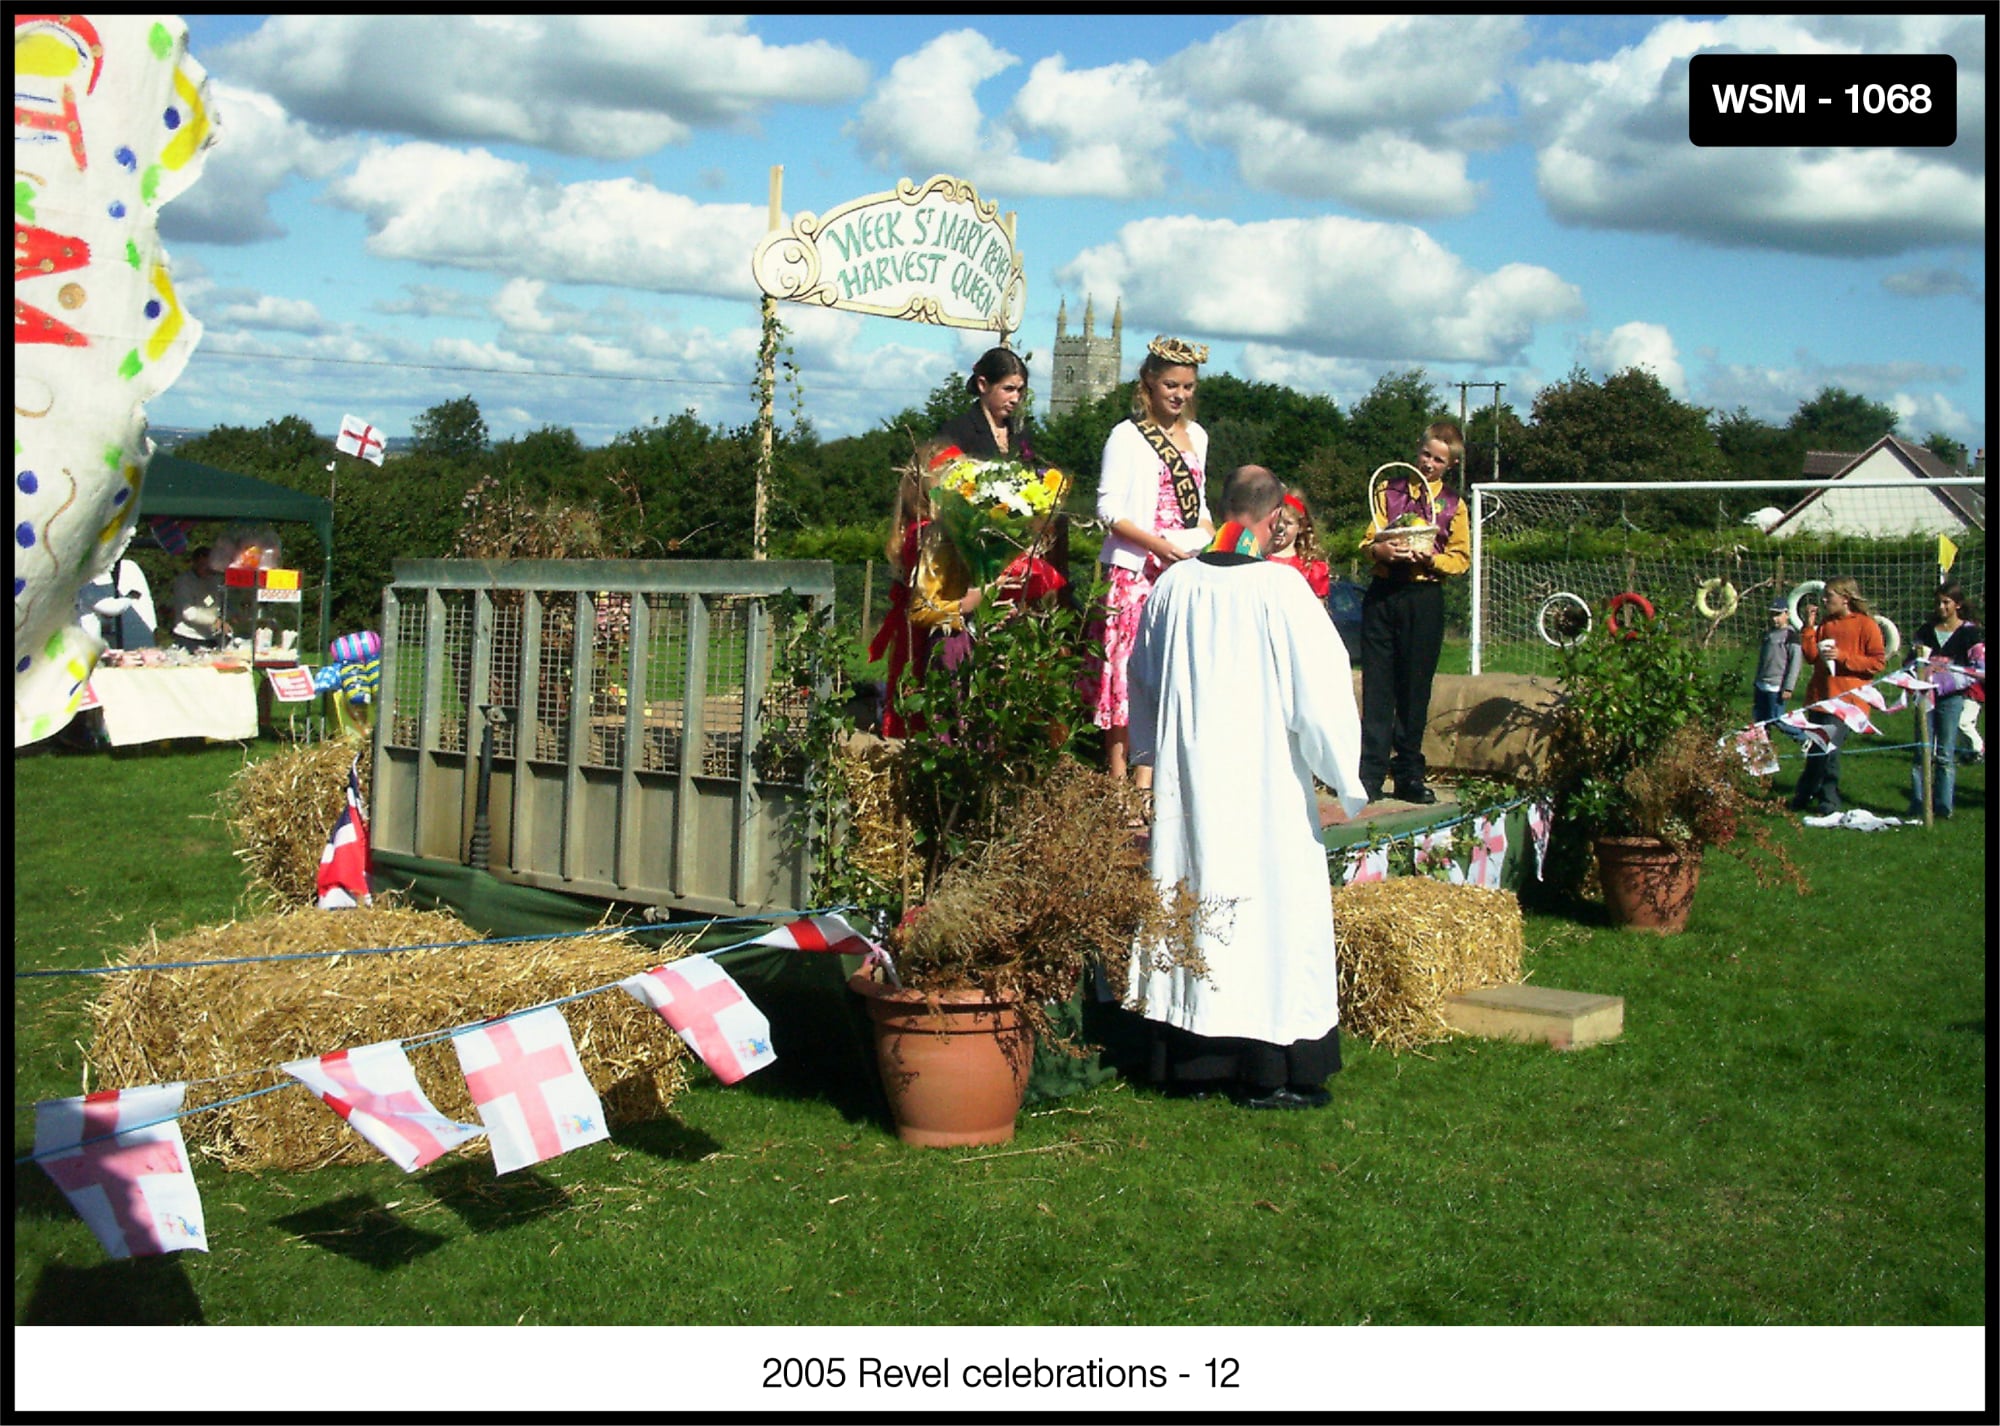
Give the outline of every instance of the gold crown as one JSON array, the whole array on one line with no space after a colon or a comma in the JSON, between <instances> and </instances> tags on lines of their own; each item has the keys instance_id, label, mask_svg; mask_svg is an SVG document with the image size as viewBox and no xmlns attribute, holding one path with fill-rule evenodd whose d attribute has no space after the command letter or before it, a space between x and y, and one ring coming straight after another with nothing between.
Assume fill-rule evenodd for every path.
<instances>
[{"instance_id":1,"label":"gold crown","mask_svg":"<svg viewBox=\"0 0 2000 1426\"><path fill-rule=\"evenodd\" d=\"M1208 360L1208 349L1205 345L1195 344L1161 335L1155 337L1148 347L1149 353L1175 365L1197 366Z\"/></svg>"}]
</instances>

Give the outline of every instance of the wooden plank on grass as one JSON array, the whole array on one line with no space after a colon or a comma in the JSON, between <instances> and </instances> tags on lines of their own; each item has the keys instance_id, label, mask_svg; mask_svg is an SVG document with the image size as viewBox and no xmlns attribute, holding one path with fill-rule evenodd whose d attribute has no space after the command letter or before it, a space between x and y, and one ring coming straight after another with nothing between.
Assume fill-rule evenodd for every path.
<instances>
[{"instance_id":1,"label":"wooden plank on grass","mask_svg":"<svg viewBox=\"0 0 2000 1426\"><path fill-rule=\"evenodd\" d=\"M1559 1049L1571 1049L1618 1038L1622 1034L1624 1007L1622 997L1550 989L1524 984L1479 989L1446 999L1442 1012L1454 1031L1479 1037L1546 1042Z\"/></svg>"}]
</instances>

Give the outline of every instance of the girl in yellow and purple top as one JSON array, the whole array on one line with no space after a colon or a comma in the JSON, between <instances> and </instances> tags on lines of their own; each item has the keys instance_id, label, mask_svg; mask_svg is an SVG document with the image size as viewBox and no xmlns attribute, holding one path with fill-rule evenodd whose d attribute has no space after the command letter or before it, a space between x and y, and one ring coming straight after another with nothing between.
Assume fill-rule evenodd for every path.
<instances>
[{"instance_id":1,"label":"girl in yellow and purple top","mask_svg":"<svg viewBox=\"0 0 2000 1426\"><path fill-rule=\"evenodd\" d=\"M1135 388L1132 417L1113 428L1103 450L1097 512L1107 531L1098 559L1105 566L1109 589L1101 615L1086 629L1086 640L1102 649L1086 662L1081 688L1097 726L1104 730L1107 769L1116 777L1126 776L1129 750L1127 666L1145 603L1158 576L1174 563L1202 552L1215 530L1205 497L1206 431L1192 419L1198 365L1207 359L1207 347L1161 336L1150 343ZM1150 786L1152 769L1133 769L1135 785Z\"/></svg>"}]
</instances>

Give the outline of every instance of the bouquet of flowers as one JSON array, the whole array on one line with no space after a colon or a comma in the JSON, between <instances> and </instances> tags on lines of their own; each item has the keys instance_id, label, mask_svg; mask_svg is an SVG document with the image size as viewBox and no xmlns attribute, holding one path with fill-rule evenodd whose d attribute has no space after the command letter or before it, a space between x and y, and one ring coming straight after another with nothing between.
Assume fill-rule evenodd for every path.
<instances>
[{"instance_id":1,"label":"bouquet of flowers","mask_svg":"<svg viewBox=\"0 0 2000 1426\"><path fill-rule=\"evenodd\" d=\"M1059 469L1038 470L1017 460L975 460L952 446L931 464L938 481L931 492L940 530L962 558L976 583L989 583L1017 552L1031 551L1042 539L1042 518L1058 508L1069 481Z\"/></svg>"}]
</instances>

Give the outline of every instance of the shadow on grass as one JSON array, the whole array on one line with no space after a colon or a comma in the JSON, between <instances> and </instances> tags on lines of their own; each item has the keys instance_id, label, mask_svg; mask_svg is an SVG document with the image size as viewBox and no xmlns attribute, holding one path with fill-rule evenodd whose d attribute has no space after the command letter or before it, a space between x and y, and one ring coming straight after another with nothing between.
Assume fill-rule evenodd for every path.
<instances>
[{"instance_id":1,"label":"shadow on grass","mask_svg":"<svg viewBox=\"0 0 2000 1426\"><path fill-rule=\"evenodd\" d=\"M113 1261L82 1269L53 1265L44 1267L18 1320L21 1325L74 1326L139 1326L204 1325L202 1305L176 1254Z\"/></svg>"},{"instance_id":2,"label":"shadow on grass","mask_svg":"<svg viewBox=\"0 0 2000 1426\"><path fill-rule=\"evenodd\" d=\"M46 1220L61 1220L77 1216L66 1197L37 1162L16 1162L14 1173L12 1203L14 1215L18 1218L34 1218ZM17 1160L33 1153L32 1145L16 1144L14 1152Z\"/></svg>"},{"instance_id":3,"label":"shadow on grass","mask_svg":"<svg viewBox=\"0 0 2000 1426\"><path fill-rule=\"evenodd\" d=\"M722 1151L723 1144L704 1132L690 1127L673 1116L664 1116L643 1121L619 1125L612 1138L621 1147L633 1149L665 1161L684 1163L698 1162L710 1154Z\"/></svg>"},{"instance_id":4,"label":"shadow on grass","mask_svg":"<svg viewBox=\"0 0 2000 1426\"><path fill-rule=\"evenodd\" d=\"M823 1101L850 1123L865 1121L887 1126L891 1122L875 1064L872 1029L859 999L842 985L837 988L803 987L760 987L754 1000L770 1021L775 1062L740 1082L734 1089L770 1098Z\"/></svg>"},{"instance_id":5,"label":"shadow on grass","mask_svg":"<svg viewBox=\"0 0 2000 1426\"><path fill-rule=\"evenodd\" d=\"M499 1177L493 1176L490 1163L455 1163L428 1174L425 1186L438 1202L455 1214L474 1234L487 1234L564 1211L568 1205L564 1191L532 1172L519 1172Z\"/></svg>"},{"instance_id":6,"label":"shadow on grass","mask_svg":"<svg viewBox=\"0 0 2000 1426\"><path fill-rule=\"evenodd\" d=\"M403 1223L369 1194L356 1194L276 1219L276 1225L297 1235L301 1240L384 1273L409 1263L445 1245L447 1238Z\"/></svg>"}]
</instances>

